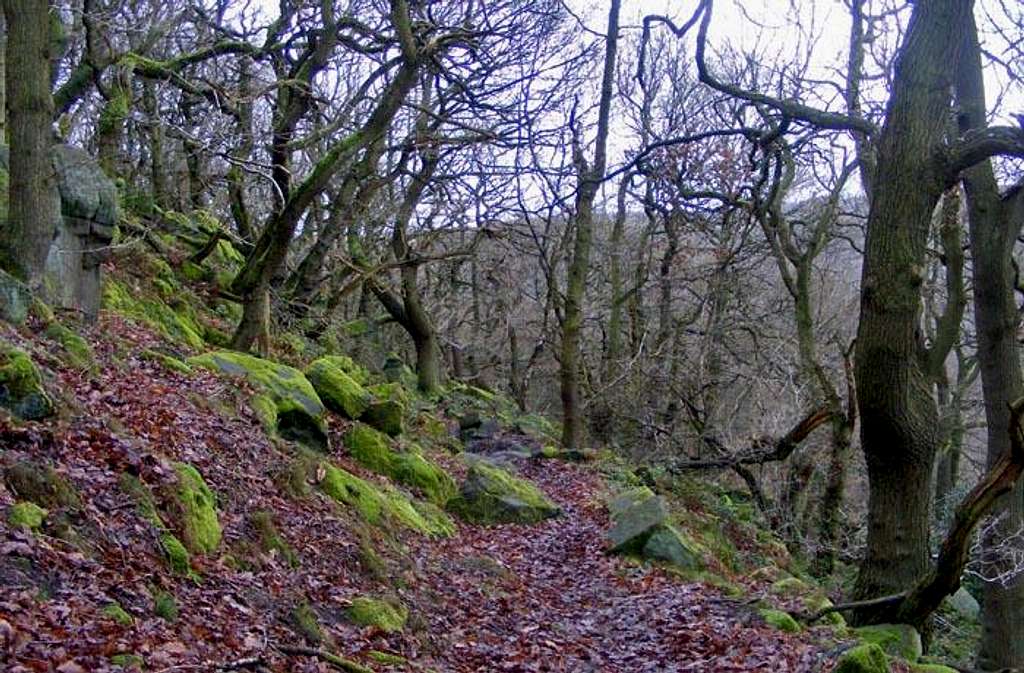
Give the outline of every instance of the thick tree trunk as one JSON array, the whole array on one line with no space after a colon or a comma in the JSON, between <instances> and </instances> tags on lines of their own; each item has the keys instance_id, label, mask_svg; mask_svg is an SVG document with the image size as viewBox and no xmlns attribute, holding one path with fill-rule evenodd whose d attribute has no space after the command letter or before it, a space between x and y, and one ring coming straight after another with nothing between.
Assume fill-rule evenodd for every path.
<instances>
[{"instance_id":1,"label":"thick tree trunk","mask_svg":"<svg viewBox=\"0 0 1024 673\"><path fill-rule=\"evenodd\" d=\"M151 80L144 80L143 85L143 102L149 125L150 180L154 203L161 209L171 208L171 199L168 190L169 183L164 141L165 137L163 123L160 116L159 103L155 83Z\"/></svg>"},{"instance_id":2,"label":"thick tree trunk","mask_svg":"<svg viewBox=\"0 0 1024 673\"><path fill-rule=\"evenodd\" d=\"M6 91L6 61L7 35L6 22L2 11L0 11L0 144L4 145L8 144L7 133L7 114Z\"/></svg>"},{"instance_id":3,"label":"thick tree trunk","mask_svg":"<svg viewBox=\"0 0 1024 673\"><path fill-rule=\"evenodd\" d=\"M239 140L231 154L233 162L226 175L231 213L237 233L243 240L250 242L253 238L252 222L247 203L245 173L241 166L250 159L254 144L253 131L253 106L251 88L251 65L248 57L241 57L239 61L239 97L237 121Z\"/></svg>"},{"instance_id":4,"label":"thick tree trunk","mask_svg":"<svg viewBox=\"0 0 1024 673\"><path fill-rule=\"evenodd\" d=\"M1024 218L1023 198L1017 193L1001 200L991 162L986 160L965 171L963 180L967 199L973 267L974 302L978 361L982 381L988 437L987 463L990 468L1011 453L1011 437L1006 431L1011 419L1010 404L1024 393L1017 336L1019 320L1015 297L1016 274L1013 259L1013 249ZM1007 586L994 582L985 584L982 617L983 630L977 665L983 670L1024 669L1024 582L1018 577ZM970 29L965 33L957 80L957 92L961 133L986 126L986 105L980 51L976 29L971 16ZM990 548L1017 532L1024 522L1024 493L1019 483L997 506L1006 516L999 526L986 537L985 545ZM990 571L1007 571L1009 560L996 560Z\"/></svg>"},{"instance_id":5,"label":"thick tree trunk","mask_svg":"<svg viewBox=\"0 0 1024 673\"><path fill-rule=\"evenodd\" d=\"M50 86L50 66L53 43L51 39L49 3L38 0L4 0L3 7L8 32L6 62L7 99L10 141L8 220L0 231L0 266L35 287L40 285L45 263L61 214L55 173L51 163L53 103Z\"/></svg>"},{"instance_id":6,"label":"thick tree trunk","mask_svg":"<svg viewBox=\"0 0 1024 673\"><path fill-rule=\"evenodd\" d=\"M962 0L938 0L915 4L905 41L897 61L892 93L878 147L878 165L869 214L861 290L861 310L855 359L862 441L870 482L867 546L855 588L855 597L868 598L901 592L914 585L929 568L928 544L933 468L938 438L938 416L919 328L926 247L932 214L945 186L935 162L927 160L943 142L947 128L953 67L958 57L960 38L972 5ZM857 623L872 619L870 609L853 614Z\"/></svg>"}]
</instances>

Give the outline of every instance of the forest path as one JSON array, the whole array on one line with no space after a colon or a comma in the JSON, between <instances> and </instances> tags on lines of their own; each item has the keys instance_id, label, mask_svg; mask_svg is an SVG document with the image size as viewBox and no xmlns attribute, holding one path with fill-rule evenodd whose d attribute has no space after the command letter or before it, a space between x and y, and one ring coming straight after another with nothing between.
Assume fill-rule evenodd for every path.
<instances>
[{"instance_id":1,"label":"forest path","mask_svg":"<svg viewBox=\"0 0 1024 673\"><path fill-rule=\"evenodd\" d=\"M704 585L683 582L657 569L640 567L604 554L604 531L609 527L599 477L577 466L553 461L535 464L523 460L519 472L533 480L563 508L564 515L536 526L462 527L456 536L442 543L421 546L415 552L422 577L418 585L431 588L418 607L428 615L430 636L437 653L423 655L423 664L447 671L571 671L575 672L704 671L822 671L819 650L810 636L785 634L765 625L754 611Z\"/></svg>"}]
</instances>

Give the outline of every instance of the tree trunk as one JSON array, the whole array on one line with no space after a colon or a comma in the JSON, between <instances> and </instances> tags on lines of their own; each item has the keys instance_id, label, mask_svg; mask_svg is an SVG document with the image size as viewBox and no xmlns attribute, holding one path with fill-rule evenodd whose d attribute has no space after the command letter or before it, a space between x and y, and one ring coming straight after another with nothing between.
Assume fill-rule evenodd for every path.
<instances>
[{"instance_id":1,"label":"tree trunk","mask_svg":"<svg viewBox=\"0 0 1024 673\"><path fill-rule=\"evenodd\" d=\"M246 197L245 173L240 166L249 160L254 146L253 129L253 107L251 87L251 65L248 57L242 57L239 61L239 100L237 122L239 137L238 143L232 151L231 156L233 162L226 175L231 213L238 235L249 243L253 238L252 224Z\"/></svg>"},{"instance_id":2,"label":"tree trunk","mask_svg":"<svg viewBox=\"0 0 1024 673\"><path fill-rule=\"evenodd\" d=\"M0 145L4 145L8 144L7 133L7 113L6 90L6 59L7 37L6 22L2 11L0 11Z\"/></svg>"},{"instance_id":3,"label":"tree trunk","mask_svg":"<svg viewBox=\"0 0 1024 673\"><path fill-rule=\"evenodd\" d=\"M583 318L583 303L586 279L590 266L590 252L593 235L593 212L596 195L604 176L607 156L606 151L617 47L620 0L611 0L605 49L605 58L600 100L598 125L593 167L589 166L577 138L574 155L579 183L575 203L575 237L571 261L569 265L564 307L560 369L561 398L563 415L563 428L562 443L568 450L582 447L585 422L580 393L581 356L580 346Z\"/></svg>"},{"instance_id":4,"label":"tree trunk","mask_svg":"<svg viewBox=\"0 0 1024 673\"><path fill-rule=\"evenodd\" d=\"M150 176L153 201L159 208L166 209L171 207L171 199L167 189L169 184L164 142L165 136L162 120L160 117L159 102L155 83L148 79L143 82L143 101L145 110L149 123L149 146L151 175Z\"/></svg>"},{"instance_id":5,"label":"tree trunk","mask_svg":"<svg viewBox=\"0 0 1024 673\"><path fill-rule=\"evenodd\" d=\"M10 140L8 220L0 233L0 266L35 287L40 285L48 252L61 216L59 195L51 160L53 104L50 86L51 38L49 4L40 0L4 0L3 5L7 28L6 74Z\"/></svg>"},{"instance_id":6,"label":"tree trunk","mask_svg":"<svg viewBox=\"0 0 1024 673\"><path fill-rule=\"evenodd\" d=\"M1010 404L1024 393L1017 336L1019 321L1014 292L1016 279L1012 252L1024 218L1020 188L1006 200L1001 199L991 161L984 161L965 171L963 180L967 199L973 267L974 301L978 361L982 383L988 436L987 464L991 468L1011 452L1011 437L1006 431L1011 419ZM983 670L1024 669L1024 582L1018 577L1007 586L995 582L985 583L981 622L983 629L977 665ZM986 124L986 106L979 43L972 15L969 30L965 31L957 80L960 132L983 128ZM1024 523L1024 492L1020 483L997 506L997 511L1005 511L1005 519L983 541L990 548L1017 532ZM997 560L989 570L1007 571L1009 560Z\"/></svg>"},{"instance_id":7,"label":"tree trunk","mask_svg":"<svg viewBox=\"0 0 1024 673\"><path fill-rule=\"evenodd\" d=\"M870 481L867 546L854 591L859 599L897 593L913 586L929 569L929 531L932 470L938 441L938 416L919 327L926 247L932 214L945 186L936 162L926 161L943 142L947 128L950 89L962 31L972 7L962 0L939 0L915 4L905 41L897 60L891 96L878 147L877 172L869 214L861 288L861 309L855 358L862 441ZM871 621L870 608L854 613L854 622Z\"/></svg>"}]
</instances>

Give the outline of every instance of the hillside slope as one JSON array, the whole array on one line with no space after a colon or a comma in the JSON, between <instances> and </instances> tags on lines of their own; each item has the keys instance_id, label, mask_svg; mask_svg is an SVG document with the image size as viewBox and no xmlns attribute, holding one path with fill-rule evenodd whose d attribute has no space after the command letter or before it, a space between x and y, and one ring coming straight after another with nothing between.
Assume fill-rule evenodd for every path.
<instances>
[{"instance_id":1,"label":"hillside slope","mask_svg":"<svg viewBox=\"0 0 1024 673\"><path fill-rule=\"evenodd\" d=\"M166 260L133 248L112 265L100 323L86 328L37 306L24 327L0 326L8 376L0 385L10 398L21 379L9 375L19 353L30 356L56 415L25 422L5 412L0 425L0 657L5 671L207 670L322 671L812 671L831 670L842 630L829 625L806 629L765 606L799 607L802 600L773 593L788 563L784 549L711 485L678 481L664 493L674 509L654 523L684 542L695 558L685 568L637 559L652 549L609 556L609 498L624 490L641 493L637 476L608 454L573 463L550 445L551 425L536 416L521 417L502 396L456 384L438 399L423 399L401 383L409 372L372 373L344 358L334 358L336 392L306 365L337 350L328 342L310 346L292 334L282 354L316 381L316 394L298 371L275 363L235 361L231 354L196 356L214 350L237 307L217 297L216 285L240 260L228 243L198 268L172 240ZM495 475L513 490L486 502L472 489ZM531 523L497 523L514 514Z\"/></svg>"}]
</instances>

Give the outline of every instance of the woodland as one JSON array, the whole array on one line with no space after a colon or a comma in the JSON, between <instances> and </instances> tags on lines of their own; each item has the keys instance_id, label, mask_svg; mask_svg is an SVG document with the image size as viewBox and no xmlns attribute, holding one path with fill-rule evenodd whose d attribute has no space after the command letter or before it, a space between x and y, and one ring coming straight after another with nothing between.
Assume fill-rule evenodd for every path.
<instances>
[{"instance_id":1,"label":"woodland","mask_svg":"<svg viewBox=\"0 0 1024 673\"><path fill-rule=\"evenodd\" d=\"M1024 287L1019 262L1024 220L1024 6L1012 0L692 0L686 3L546 0L2 0L0 102L0 670L14 673L110 671L818 671L842 673L1024 672L1024 381L1020 350Z\"/></svg>"}]
</instances>

